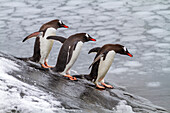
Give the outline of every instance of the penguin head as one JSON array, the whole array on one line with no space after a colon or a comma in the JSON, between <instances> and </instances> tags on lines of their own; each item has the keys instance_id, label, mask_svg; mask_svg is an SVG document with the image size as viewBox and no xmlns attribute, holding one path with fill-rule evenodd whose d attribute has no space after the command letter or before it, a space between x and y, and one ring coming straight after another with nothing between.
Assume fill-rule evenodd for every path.
<instances>
[{"instance_id":1,"label":"penguin head","mask_svg":"<svg viewBox=\"0 0 170 113\"><path fill-rule=\"evenodd\" d=\"M65 28L70 28L64 24L60 19L58 22L59 29L60 28L64 27Z\"/></svg>"},{"instance_id":2,"label":"penguin head","mask_svg":"<svg viewBox=\"0 0 170 113\"><path fill-rule=\"evenodd\" d=\"M85 43L86 42L91 41L96 41L96 39L92 38L89 34L85 33L83 38L84 38Z\"/></svg>"},{"instance_id":3,"label":"penguin head","mask_svg":"<svg viewBox=\"0 0 170 113\"><path fill-rule=\"evenodd\" d=\"M61 20L56 19L51 21L50 21L42 25L39 31L46 32L47 29L51 27L56 29L64 27L64 28L68 28L69 27L65 25Z\"/></svg>"},{"instance_id":4,"label":"penguin head","mask_svg":"<svg viewBox=\"0 0 170 113\"><path fill-rule=\"evenodd\" d=\"M128 49L126 47L119 44L116 44L115 51L117 53L130 56L131 57L133 57L133 55L129 53Z\"/></svg>"}]
</instances>

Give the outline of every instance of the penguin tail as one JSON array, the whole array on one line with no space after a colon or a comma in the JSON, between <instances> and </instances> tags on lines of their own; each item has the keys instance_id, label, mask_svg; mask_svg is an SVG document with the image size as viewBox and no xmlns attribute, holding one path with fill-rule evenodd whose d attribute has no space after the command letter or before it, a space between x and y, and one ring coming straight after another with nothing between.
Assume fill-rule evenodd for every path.
<instances>
[{"instance_id":1,"label":"penguin tail","mask_svg":"<svg viewBox=\"0 0 170 113\"><path fill-rule=\"evenodd\" d=\"M75 75L71 76L74 77L82 79L86 79L90 81L92 81L92 77L90 75L86 74L87 75Z\"/></svg>"},{"instance_id":2,"label":"penguin tail","mask_svg":"<svg viewBox=\"0 0 170 113\"><path fill-rule=\"evenodd\" d=\"M96 48L92 48L88 53L88 54L93 53L97 52L96 53L102 48L100 47L94 47Z\"/></svg>"},{"instance_id":3,"label":"penguin tail","mask_svg":"<svg viewBox=\"0 0 170 113\"><path fill-rule=\"evenodd\" d=\"M31 60L32 57L23 58L17 57L14 58L25 61L27 61Z\"/></svg>"},{"instance_id":4,"label":"penguin tail","mask_svg":"<svg viewBox=\"0 0 170 113\"><path fill-rule=\"evenodd\" d=\"M37 37L42 35L44 33L42 32L35 32L29 35L25 38L24 39L22 42L24 42L29 39L33 37Z\"/></svg>"},{"instance_id":5,"label":"penguin tail","mask_svg":"<svg viewBox=\"0 0 170 113\"><path fill-rule=\"evenodd\" d=\"M72 77L74 77L82 79L84 78L84 75L72 75Z\"/></svg>"}]
</instances>

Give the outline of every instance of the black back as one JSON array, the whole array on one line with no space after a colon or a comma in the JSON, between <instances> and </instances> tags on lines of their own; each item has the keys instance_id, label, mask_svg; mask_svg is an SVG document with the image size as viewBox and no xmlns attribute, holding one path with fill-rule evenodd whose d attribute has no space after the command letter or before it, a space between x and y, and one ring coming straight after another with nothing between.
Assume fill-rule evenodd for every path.
<instances>
[{"instance_id":1,"label":"black back","mask_svg":"<svg viewBox=\"0 0 170 113\"><path fill-rule=\"evenodd\" d=\"M53 69L53 71L58 72L63 72L66 66L69 62L71 60L72 54L75 49L78 42L81 41L84 43L85 42L90 41L85 38L86 33L79 33L74 35L70 36L67 40L65 40L60 50L57 61L56 65Z\"/></svg>"}]
</instances>

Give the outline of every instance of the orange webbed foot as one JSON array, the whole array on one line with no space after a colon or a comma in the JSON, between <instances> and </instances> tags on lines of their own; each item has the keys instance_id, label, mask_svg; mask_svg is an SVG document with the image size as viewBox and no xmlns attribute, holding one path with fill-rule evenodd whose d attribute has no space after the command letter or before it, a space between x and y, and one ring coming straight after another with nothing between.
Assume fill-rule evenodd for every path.
<instances>
[{"instance_id":1,"label":"orange webbed foot","mask_svg":"<svg viewBox=\"0 0 170 113\"><path fill-rule=\"evenodd\" d=\"M44 63L46 67L51 68L53 67L51 66L50 66L46 63L48 62L46 62Z\"/></svg>"},{"instance_id":2,"label":"orange webbed foot","mask_svg":"<svg viewBox=\"0 0 170 113\"><path fill-rule=\"evenodd\" d=\"M96 83L96 87L99 89L105 89L105 87L101 86L97 84Z\"/></svg>"},{"instance_id":3,"label":"orange webbed foot","mask_svg":"<svg viewBox=\"0 0 170 113\"><path fill-rule=\"evenodd\" d=\"M103 82L101 84L106 87L112 89L113 89L113 86L106 84Z\"/></svg>"},{"instance_id":4,"label":"orange webbed foot","mask_svg":"<svg viewBox=\"0 0 170 113\"><path fill-rule=\"evenodd\" d=\"M69 75L64 75L64 77L67 77L71 80L77 80L77 78L75 77L73 77Z\"/></svg>"},{"instance_id":5,"label":"orange webbed foot","mask_svg":"<svg viewBox=\"0 0 170 113\"><path fill-rule=\"evenodd\" d=\"M48 67L43 64L41 64L42 67L48 69L46 68L50 68Z\"/></svg>"}]
</instances>

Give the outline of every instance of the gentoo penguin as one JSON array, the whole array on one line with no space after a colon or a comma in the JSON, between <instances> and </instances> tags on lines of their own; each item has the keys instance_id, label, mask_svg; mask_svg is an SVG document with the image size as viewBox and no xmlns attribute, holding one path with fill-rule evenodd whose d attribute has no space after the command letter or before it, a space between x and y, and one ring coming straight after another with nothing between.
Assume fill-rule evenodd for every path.
<instances>
[{"instance_id":1,"label":"gentoo penguin","mask_svg":"<svg viewBox=\"0 0 170 113\"><path fill-rule=\"evenodd\" d=\"M45 25L42 25L38 32L35 32L26 37L23 41L23 42L30 38L35 37L36 37L36 40L34 46L34 52L32 57L28 58L23 58L23 60L31 60L31 61L40 63L42 67L47 68L52 67L47 64L49 54L52 48L53 44L53 40L47 40L46 38L49 36L56 36L56 30L59 28L63 28L61 27L68 28L68 26L66 26L61 20L55 19L57 20L53 20L44 24ZM65 38L61 37L58 36L58 39L62 44L65 40Z\"/></svg>"},{"instance_id":2,"label":"gentoo penguin","mask_svg":"<svg viewBox=\"0 0 170 113\"><path fill-rule=\"evenodd\" d=\"M88 80L90 80L94 82L97 88L101 89L105 89L106 86L108 88L114 88L110 85L108 85L104 83L104 78L110 67L114 59L115 54L118 53L123 55L127 55L131 57L133 57L133 55L128 52L127 48L119 44L107 44L100 48L101 47L98 47L94 48L89 51L89 53L96 52L97 52L97 54L94 59L93 63L91 64L89 68L93 67L92 68L91 71L89 75L85 75L84 77ZM103 86L99 85L100 82ZM103 87L104 85L105 87Z\"/></svg>"},{"instance_id":3,"label":"gentoo penguin","mask_svg":"<svg viewBox=\"0 0 170 113\"><path fill-rule=\"evenodd\" d=\"M75 34L71 36L67 39L64 42L61 48L59 53L57 62L55 67L51 69L53 72L57 72L65 76L66 77L67 77L71 80L78 80L74 77L70 76L70 72L69 72L71 67L72 67L76 60L81 50L82 46L84 42L92 41L96 41L96 40L92 38L89 34L85 33L77 33L79 34ZM53 36L51 37L47 37L47 39L53 39L58 40L58 37Z\"/></svg>"}]
</instances>

